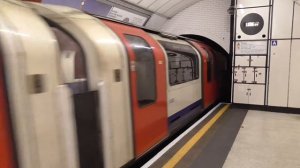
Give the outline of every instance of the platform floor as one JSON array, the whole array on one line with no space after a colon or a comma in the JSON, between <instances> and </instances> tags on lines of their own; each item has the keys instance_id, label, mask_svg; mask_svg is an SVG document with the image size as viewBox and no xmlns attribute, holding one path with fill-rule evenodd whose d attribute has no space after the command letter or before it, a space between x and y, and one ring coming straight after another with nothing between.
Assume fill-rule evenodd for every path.
<instances>
[{"instance_id":1,"label":"platform floor","mask_svg":"<svg viewBox=\"0 0 300 168\"><path fill-rule=\"evenodd\" d=\"M296 114L288 114L284 113L260 111L241 109L234 107L229 107L226 111L226 104L221 104L211 112L195 124L166 147L142 167L159 168L163 167L190 168L279 168L300 168L300 115Z\"/></svg>"}]
</instances>

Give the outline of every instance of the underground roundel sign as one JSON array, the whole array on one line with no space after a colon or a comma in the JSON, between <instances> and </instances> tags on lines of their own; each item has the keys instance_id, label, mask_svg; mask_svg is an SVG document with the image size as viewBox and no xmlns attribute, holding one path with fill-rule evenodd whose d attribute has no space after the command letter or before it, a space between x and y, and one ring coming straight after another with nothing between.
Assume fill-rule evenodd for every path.
<instances>
[{"instance_id":1,"label":"underground roundel sign","mask_svg":"<svg viewBox=\"0 0 300 168\"><path fill-rule=\"evenodd\" d=\"M249 35L253 35L257 34L263 29L264 25L264 21L261 15L260 15L256 13L252 13L245 15L240 24L241 29L245 34Z\"/></svg>"}]
</instances>

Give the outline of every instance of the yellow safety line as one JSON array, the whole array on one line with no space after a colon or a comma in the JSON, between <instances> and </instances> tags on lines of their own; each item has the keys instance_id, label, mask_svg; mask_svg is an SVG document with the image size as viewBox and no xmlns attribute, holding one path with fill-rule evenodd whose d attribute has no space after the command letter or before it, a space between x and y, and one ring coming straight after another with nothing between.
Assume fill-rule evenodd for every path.
<instances>
[{"instance_id":1,"label":"yellow safety line","mask_svg":"<svg viewBox=\"0 0 300 168\"><path fill-rule=\"evenodd\" d=\"M164 168L172 168L176 166L176 165L189 151L205 134L213 125L227 110L230 106L230 104L227 104L202 128L177 152L163 167Z\"/></svg>"}]
</instances>

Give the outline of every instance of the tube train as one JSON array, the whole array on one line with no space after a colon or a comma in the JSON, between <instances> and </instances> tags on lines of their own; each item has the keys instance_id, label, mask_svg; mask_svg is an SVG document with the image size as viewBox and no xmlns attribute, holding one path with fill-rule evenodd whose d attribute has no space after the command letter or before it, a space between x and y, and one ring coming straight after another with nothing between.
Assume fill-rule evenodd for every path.
<instances>
[{"instance_id":1,"label":"tube train","mask_svg":"<svg viewBox=\"0 0 300 168\"><path fill-rule=\"evenodd\" d=\"M222 94L221 88L223 82L220 74L226 71L226 57L204 43L190 39L157 32L110 20L94 17L72 8L34 3L27 3L11 0L1 0L0 5L0 133L0 167L11 168L15 167L30 168L83 168L104 167L111 168L125 166L141 157L167 138L176 132L210 106L218 101Z\"/></svg>"}]
</instances>

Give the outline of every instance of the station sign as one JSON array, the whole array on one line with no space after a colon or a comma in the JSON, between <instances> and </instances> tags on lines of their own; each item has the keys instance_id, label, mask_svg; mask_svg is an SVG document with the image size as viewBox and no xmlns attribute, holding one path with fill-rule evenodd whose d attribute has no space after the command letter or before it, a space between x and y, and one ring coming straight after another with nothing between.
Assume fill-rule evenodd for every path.
<instances>
[{"instance_id":1,"label":"station sign","mask_svg":"<svg viewBox=\"0 0 300 168\"><path fill-rule=\"evenodd\" d=\"M148 18L144 16L139 15L125 10L116 7L112 7L108 14L107 13L107 17L118 20L129 23L139 26L143 26L146 22Z\"/></svg>"}]
</instances>

